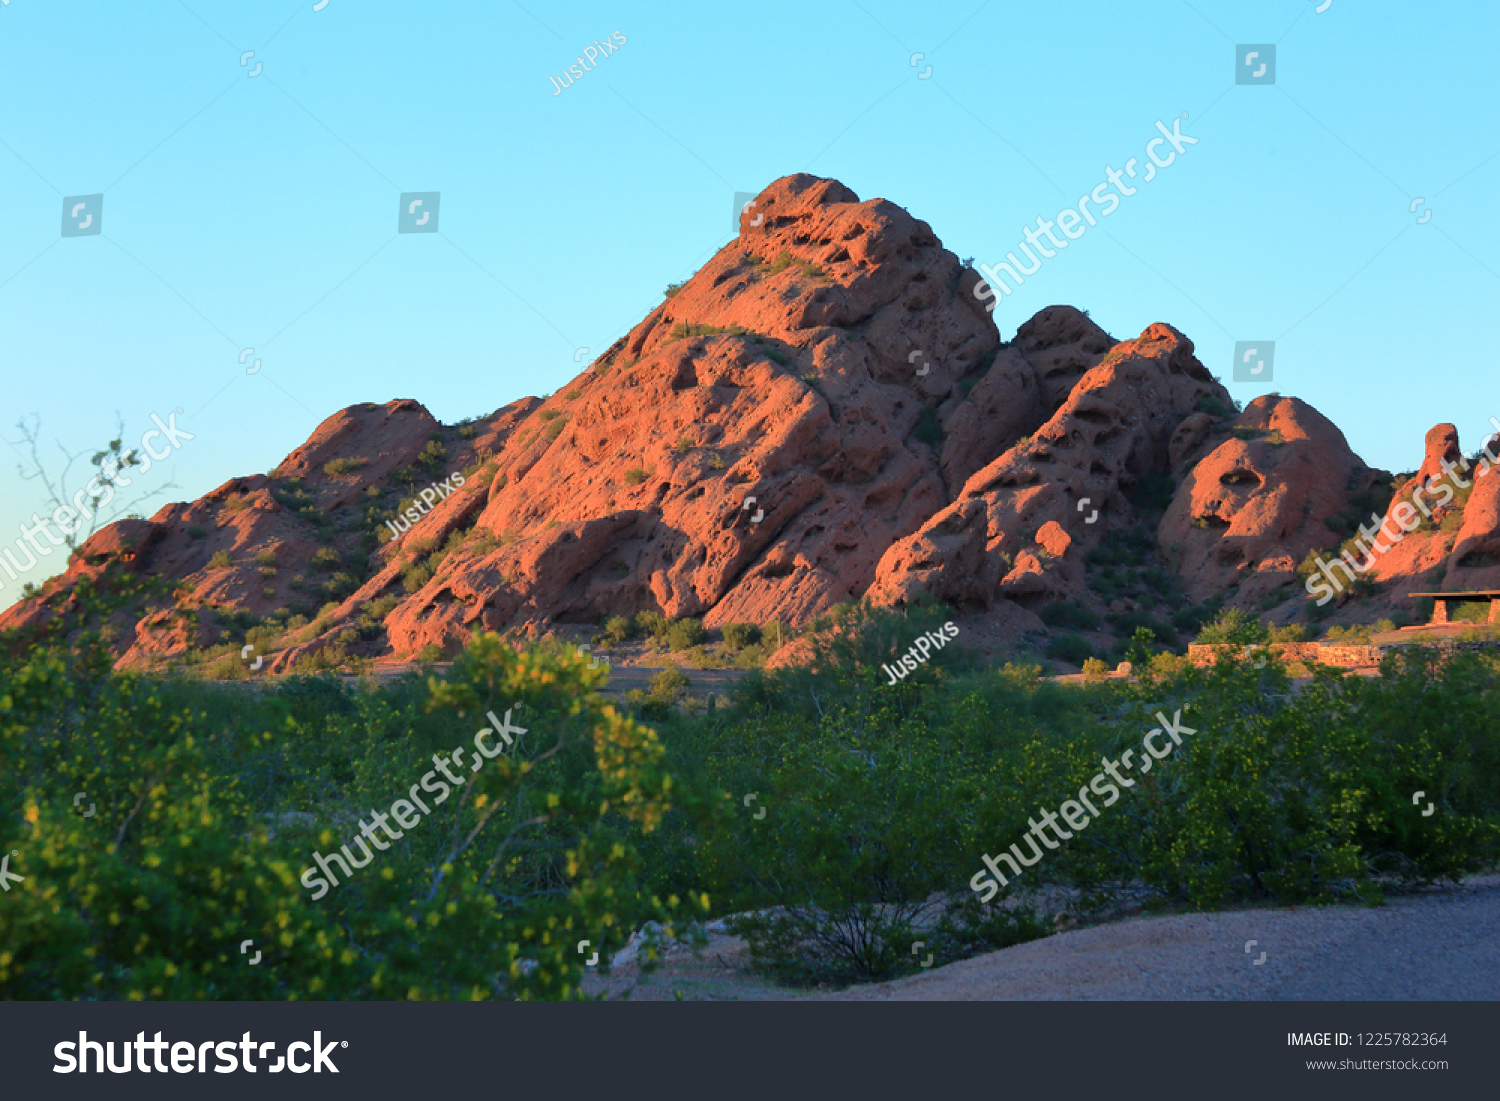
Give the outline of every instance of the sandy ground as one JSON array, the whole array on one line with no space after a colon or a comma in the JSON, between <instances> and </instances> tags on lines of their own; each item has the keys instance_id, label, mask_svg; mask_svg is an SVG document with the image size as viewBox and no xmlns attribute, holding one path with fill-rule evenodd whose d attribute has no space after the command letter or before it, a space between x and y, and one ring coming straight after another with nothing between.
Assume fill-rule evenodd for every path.
<instances>
[{"instance_id":1,"label":"sandy ground","mask_svg":"<svg viewBox=\"0 0 1500 1101\"><path fill-rule=\"evenodd\" d=\"M1500 998L1500 874L1392 899L1382 908L1334 907L1253 910L1135 918L1070 931L898 980L835 991L807 991L779 987L746 971L748 958L741 940L717 934L696 957L686 946L669 952L662 970L643 979L629 965L608 978L590 974L584 987L590 993L644 1000L1025 1000L1492 1000Z\"/></svg>"}]
</instances>

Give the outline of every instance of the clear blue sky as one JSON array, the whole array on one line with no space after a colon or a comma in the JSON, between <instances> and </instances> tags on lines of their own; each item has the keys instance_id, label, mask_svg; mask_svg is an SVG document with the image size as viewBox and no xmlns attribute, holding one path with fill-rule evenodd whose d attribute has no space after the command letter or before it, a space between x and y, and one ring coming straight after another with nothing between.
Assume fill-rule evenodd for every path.
<instances>
[{"instance_id":1,"label":"clear blue sky","mask_svg":"<svg viewBox=\"0 0 1500 1101\"><path fill-rule=\"evenodd\" d=\"M1307 400L1338 423L1366 462L1396 470L1416 467L1425 429L1451 419L1471 449L1500 407L1491 327L1500 297L1500 120L1495 112L1500 5L1333 0L1154 0L1063 2L831 0L722 5L356 0L251 0L11 0L0 12L0 434L14 442L16 418L38 414L47 448L92 449L112 436L117 412L130 442L176 407L195 438L138 484L181 486L140 509L201 495L234 475L268 471L327 415L351 403L414 397L447 422L558 387L635 322L730 238L732 196L798 170L838 178L863 198L887 197L926 221L958 256L999 261L1039 214L1050 218L1144 149L1159 119L1200 140L1111 216L1051 260L996 312L1004 335L1046 304L1073 303L1122 339L1161 319L1180 327L1242 402L1272 388ZM16 473L17 451L0 446L0 544L8 545L43 497ZM1235 340L1276 341L1272 384L1230 382ZM401 192L440 191L439 233L395 233ZM63 197L104 193L100 235L60 238ZM1276 44L1275 85L1237 86L1237 44ZM615 31L627 40L558 95L551 80ZM63 566L58 552L30 575L37 582ZM250 376L237 359L250 346L263 367Z\"/></svg>"}]
</instances>

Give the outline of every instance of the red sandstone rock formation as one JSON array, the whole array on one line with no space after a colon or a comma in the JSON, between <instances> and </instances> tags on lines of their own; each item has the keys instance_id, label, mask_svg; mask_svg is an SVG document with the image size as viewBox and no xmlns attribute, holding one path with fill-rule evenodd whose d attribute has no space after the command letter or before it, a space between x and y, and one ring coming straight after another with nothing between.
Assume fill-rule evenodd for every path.
<instances>
[{"instance_id":1,"label":"red sandstone rock formation","mask_svg":"<svg viewBox=\"0 0 1500 1101\"><path fill-rule=\"evenodd\" d=\"M122 666L142 667L242 634L225 626L238 613L286 624L288 609L302 609L269 666L277 672L331 647L400 658L434 645L452 650L475 628L533 633L646 609L704 620L803 623L839 602L865 596L890 605L928 595L989 611L977 631L1012 637L1042 627L1032 610L1058 597L1125 614L1141 606L1129 597L1106 602L1088 590L1088 552L1157 514L1140 503L1180 482L1157 532L1163 556L1198 600L1230 594L1247 603L1281 587L1306 551L1335 545L1354 497L1378 482L1326 419L1296 399L1260 398L1230 425L1234 404L1176 329L1161 323L1120 344L1072 307L1050 306L1022 325L1006 345L972 292L978 281L921 222L887 200L862 201L838 182L799 174L771 184L742 219L741 234L584 372L548 400L521 399L475 425L442 427L414 400L351 407L331 417L271 474L234 479L198 501L105 528L40 596L0 613L0 629L41 625L68 605L75 582L113 568L182 582L174 600L147 602L115 618ZM1412 535L1382 568L1409 588L1434 557L1456 579L1500 581L1500 477L1475 489L1459 530ZM426 487L466 468L466 483L423 505L412 529L386 542L383 521ZM1449 425L1430 432L1422 472L1458 447Z\"/></svg>"},{"instance_id":2,"label":"red sandstone rock formation","mask_svg":"<svg viewBox=\"0 0 1500 1101\"><path fill-rule=\"evenodd\" d=\"M1295 580L1294 570L1308 551L1335 548L1340 538L1328 521L1347 507L1349 495L1379 479L1349 448L1340 430L1315 410L1297 399L1268 395L1256 399L1215 438L1211 425L1192 417L1182 423L1173 444L1175 466L1184 456L1217 444L1186 473L1174 499L1158 527L1159 546L1181 576L1188 594L1200 601L1238 589L1238 599L1251 603Z\"/></svg>"},{"instance_id":3,"label":"red sandstone rock formation","mask_svg":"<svg viewBox=\"0 0 1500 1101\"><path fill-rule=\"evenodd\" d=\"M1129 497L1141 478L1166 469L1173 433L1205 398L1231 405L1228 395L1193 355L1191 341L1169 326L1155 323L1137 339L1121 343L1079 378L1066 401L1031 438L1016 443L970 478L952 504L936 512L916 533L897 542L883 555L871 596L877 603L899 603L926 596L983 607L1004 596L1028 605L1054 598L1081 596L1085 582L1081 556L1109 532L1132 527L1137 515ZM1073 336L1068 344L1090 346L1097 338L1080 314L1055 308L1040 316L1053 333ZM1070 538L1059 553L1042 542L1043 534L1058 527Z\"/></svg>"}]
</instances>

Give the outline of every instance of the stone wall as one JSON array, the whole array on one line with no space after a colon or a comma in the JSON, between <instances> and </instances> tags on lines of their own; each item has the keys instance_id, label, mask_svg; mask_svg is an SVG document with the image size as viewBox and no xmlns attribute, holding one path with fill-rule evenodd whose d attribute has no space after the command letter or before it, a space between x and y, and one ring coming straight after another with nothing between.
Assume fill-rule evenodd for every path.
<instances>
[{"instance_id":1,"label":"stone wall","mask_svg":"<svg viewBox=\"0 0 1500 1101\"><path fill-rule=\"evenodd\" d=\"M1343 668L1378 665L1383 648L1375 645L1337 644L1321 644L1317 642L1275 643L1265 647L1286 662L1316 662L1326 665ZM1247 648L1242 645L1222 644L1194 645L1188 647L1188 658L1197 666L1212 666L1221 652L1233 655L1243 653Z\"/></svg>"}]
</instances>

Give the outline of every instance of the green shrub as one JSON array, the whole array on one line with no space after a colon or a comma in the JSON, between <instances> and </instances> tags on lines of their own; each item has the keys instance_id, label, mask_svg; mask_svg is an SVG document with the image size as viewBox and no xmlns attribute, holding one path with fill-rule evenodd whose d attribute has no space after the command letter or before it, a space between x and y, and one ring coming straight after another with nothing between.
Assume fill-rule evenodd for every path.
<instances>
[{"instance_id":1,"label":"green shrub","mask_svg":"<svg viewBox=\"0 0 1500 1101\"><path fill-rule=\"evenodd\" d=\"M670 627L670 621L661 612L653 610L643 610L634 616L634 626L637 633L648 638L658 638L665 637Z\"/></svg>"},{"instance_id":2,"label":"green shrub","mask_svg":"<svg viewBox=\"0 0 1500 1101\"><path fill-rule=\"evenodd\" d=\"M753 624L741 622L725 623L721 629L723 641L733 649L740 650L758 641L761 636L760 629Z\"/></svg>"},{"instance_id":3,"label":"green shrub","mask_svg":"<svg viewBox=\"0 0 1500 1101\"><path fill-rule=\"evenodd\" d=\"M631 620L624 616L612 616L607 619L603 629L604 637L612 644L620 644L626 642L632 637L634 632Z\"/></svg>"},{"instance_id":4,"label":"green shrub","mask_svg":"<svg viewBox=\"0 0 1500 1101\"><path fill-rule=\"evenodd\" d=\"M1040 617L1047 626L1054 628L1064 628L1076 630L1095 630L1100 624L1100 618L1095 614L1080 606L1061 600L1054 600L1042 609Z\"/></svg>"},{"instance_id":5,"label":"green shrub","mask_svg":"<svg viewBox=\"0 0 1500 1101\"><path fill-rule=\"evenodd\" d=\"M1354 644L1368 644L1374 634L1396 630L1396 624L1390 619L1382 619L1373 624L1360 624L1345 626L1334 625L1328 628L1325 636L1327 640L1344 642Z\"/></svg>"},{"instance_id":6,"label":"green shrub","mask_svg":"<svg viewBox=\"0 0 1500 1101\"><path fill-rule=\"evenodd\" d=\"M1176 486L1172 478L1165 473L1151 472L1142 477L1130 495L1130 500L1136 508L1146 511L1163 511L1169 507L1174 497Z\"/></svg>"},{"instance_id":7,"label":"green shrub","mask_svg":"<svg viewBox=\"0 0 1500 1101\"><path fill-rule=\"evenodd\" d=\"M220 550L211 555L209 562L209 566L216 569L229 568L231 565L231 557L228 551Z\"/></svg>"},{"instance_id":8,"label":"green shrub","mask_svg":"<svg viewBox=\"0 0 1500 1101\"><path fill-rule=\"evenodd\" d=\"M1465 601L1459 602L1449 601L1449 617L1451 622L1482 623L1488 622L1490 606L1489 601Z\"/></svg>"},{"instance_id":9,"label":"green shrub","mask_svg":"<svg viewBox=\"0 0 1500 1101\"><path fill-rule=\"evenodd\" d=\"M700 619L684 618L672 622L666 634L667 643L674 650L681 650L700 645L706 640L706 633Z\"/></svg>"},{"instance_id":10,"label":"green shrub","mask_svg":"<svg viewBox=\"0 0 1500 1101\"><path fill-rule=\"evenodd\" d=\"M749 331L742 326L736 325L721 327L712 325L678 322L670 331L663 345L690 338L722 334L743 335Z\"/></svg>"},{"instance_id":11,"label":"green shrub","mask_svg":"<svg viewBox=\"0 0 1500 1101\"><path fill-rule=\"evenodd\" d=\"M773 652L781 647L785 642L790 640L794 635L784 624L777 620L772 620L761 626L761 643L768 652Z\"/></svg>"},{"instance_id":12,"label":"green shrub","mask_svg":"<svg viewBox=\"0 0 1500 1101\"><path fill-rule=\"evenodd\" d=\"M712 895L740 914L732 928L747 939L753 966L785 981L805 983L879 979L920 969L911 944L922 939L938 964L1042 934L1026 910L1013 914L978 905L973 896L959 900L936 925L942 892L962 892L977 863L972 808L987 784L982 727L989 712L975 701L964 705L959 729L891 712L872 717L830 684L825 684L826 716L778 707L740 712L717 744L718 775L734 798L701 846ZM903 684L894 689L911 706L918 695Z\"/></svg>"},{"instance_id":13,"label":"green shrub","mask_svg":"<svg viewBox=\"0 0 1500 1101\"><path fill-rule=\"evenodd\" d=\"M1090 657L1094 656L1092 646L1080 635L1071 633L1058 636L1051 640L1045 652L1047 656L1079 666Z\"/></svg>"},{"instance_id":14,"label":"green shrub","mask_svg":"<svg viewBox=\"0 0 1500 1101\"><path fill-rule=\"evenodd\" d=\"M584 963L575 942L589 938L608 956L646 919L671 924L688 906L647 886L639 846L659 829L675 792L654 733L608 710L592 691L604 678L582 659L516 651L491 635L474 641L442 682L389 687L378 697L352 693L329 678L295 678L252 694L111 675L101 655L36 650L24 663L0 667L0 693L10 705L0 718L0 828L13 872L27 877L6 895L0 926L0 998L31 1000L529 999L578 997ZM319 889L311 853L337 851L372 807L386 807L431 768L433 750L449 750L487 709L514 709L525 734L442 804L375 855L374 862L331 890ZM268 965L249 968L237 945L252 938ZM85 819L70 802L83 789L98 812Z\"/></svg>"},{"instance_id":15,"label":"green shrub","mask_svg":"<svg viewBox=\"0 0 1500 1101\"><path fill-rule=\"evenodd\" d=\"M647 470L640 468L630 468L625 471L623 476L626 484L634 486L643 483L650 473Z\"/></svg>"},{"instance_id":16,"label":"green shrub","mask_svg":"<svg viewBox=\"0 0 1500 1101\"><path fill-rule=\"evenodd\" d=\"M1336 611L1336 605L1332 602L1321 605L1316 601L1310 600L1304 603L1303 614L1310 622L1315 624L1332 616Z\"/></svg>"},{"instance_id":17,"label":"green shrub","mask_svg":"<svg viewBox=\"0 0 1500 1101\"><path fill-rule=\"evenodd\" d=\"M323 472L330 477L339 476L356 472L368 464L368 460L360 457L339 457L324 463Z\"/></svg>"},{"instance_id":18,"label":"green shrub","mask_svg":"<svg viewBox=\"0 0 1500 1101\"><path fill-rule=\"evenodd\" d=\"M916 439L935 448L940 447L945 436L937 410L931 407L924 407L919 415L917 423L912 434Z\"/></svg>"},{"instance_id":19,"label":"green shrub","mask_svg":"<svg viewBox=\"0 0 1500 1101\"><path fill-rule=\"evenodd\" d=\"M446 448L439 436L433 436L415 459L415 465L430 474L443 465L447 455Z\"/></svg>"},{"instance_id":20,"label":"green shrub","mask_svg":"<svg viewBox=\"0 0 1500 1101\"><path fill-rule=\"evenodd\" d=\"M1225 608L1201 630L1195 642L1202 644L1228 644L1245 645L1265 643L1268 636L1267 628L1254 617L1238 608Z\"/></svg>"},{"instance_id":21,"label":"green shrub","mask_svg":"<svg viewBox=\"0 0 1500 1101\"><path fill-rule=\"evenodd\" d=\"M1267 643L1299 643L1307 640L1307 631L1304 625L1296 623L1292 623L1283 626L1273 625L1269 626L1267 636Z\"/></svg>"}]
</instances>

